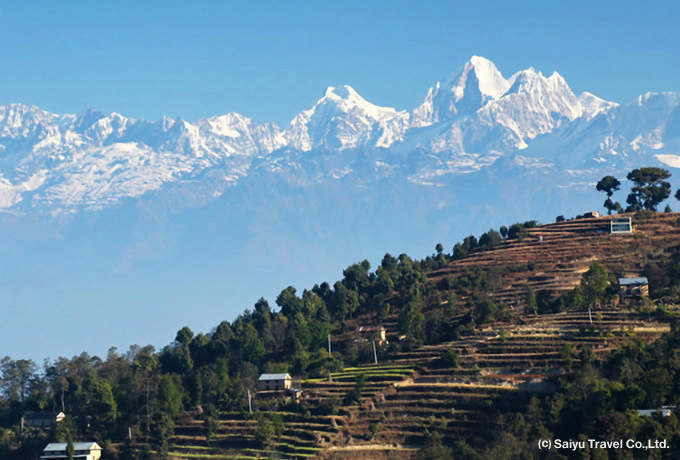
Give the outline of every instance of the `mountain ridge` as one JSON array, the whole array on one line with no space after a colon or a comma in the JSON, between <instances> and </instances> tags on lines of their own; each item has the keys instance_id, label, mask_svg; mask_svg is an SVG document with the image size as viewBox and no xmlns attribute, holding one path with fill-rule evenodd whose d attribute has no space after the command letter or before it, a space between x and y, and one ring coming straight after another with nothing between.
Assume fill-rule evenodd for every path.
<instances>
[{"instance_id":1,"label":"mountain ridge","mask_svg":"<svg viewBox=\"0 0 680 460\"><path fill-rule=\"evenodd\" d=\"M647 163L676 167L680 162L675 150L680 131L675 125L680 112L680 93L647 93L630 103L622 105L599 98L591 93L574 94L563 77L556 71L547 77L533 68L520 71L506 79L490 60L474 55L458 72L430 87L422 104L409 111L373 105L348 85L330 86L312 107L299 112L284 129L273 123L257 124L237 112L200 119L193 124L180 118L151 121L128 118L116 112L107 115L91 108L78 115L54 115L35 106L16 104L0 106L0 209L56 215L115 205L125 199L135 199L173 183L199 181L204 174L222 176L223 185L213 186L212 194L219 197L227 187L235 186L256 167L273 172L288 169L299 184L352 177L357 184L397 174L424 186L451 184L457 175L484 170L499 158L517 155L536 159L528 169L551 165L596 175L605 170L621 171ZM336 165L320 171L319 157L330 157L322 163ZM309 169L318 171L307 177L302 177ZM357 165L357 154L366 160Z\"/></svg>"}]
</instances>

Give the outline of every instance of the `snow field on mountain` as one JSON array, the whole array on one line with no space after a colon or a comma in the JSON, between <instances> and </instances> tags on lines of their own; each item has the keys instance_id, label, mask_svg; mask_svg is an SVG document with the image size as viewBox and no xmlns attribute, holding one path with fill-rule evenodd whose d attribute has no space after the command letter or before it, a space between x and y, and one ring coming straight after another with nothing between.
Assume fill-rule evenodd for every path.
<instances>
[{"instance_id":1,"label":"snow field on mountain","mask_svg":"<svg viewBox=\"0 0 680 460\"><path fill-rule=\"evenodd\" d=\"M595 174L596 169L624 171L650 163L676 168L680 166L672 141L680 132L680 93L646 93L630 104L621 105L601 99L590 93L574 94L563 77L556 72L547 77L533 68L517 72L506 79L491 61L475 55L458 71L429 89L422 105L408 112L371 104L348 85L328 87L317 103L298 114L284 130L273 124L257 124L236 112L192 122L164 117L156 122L131 119L117 113L106 115L91 109L78 116L50 114L34 106L15 104L0 107L0 208L43 213L66 212L111 206L184 181L192 181L210 196L220 197L225 187L201 178L221 176L232 187L251 174L276 174L287 176L287 183L303 186L328 180L341 180L364 184L395 177L425 186L443 185L459 175L488 170L501 158L515 158L519 151L527 161L512 161L526 172L541 171L559 175L561 168Z\"/></svg>"}]
</instances>

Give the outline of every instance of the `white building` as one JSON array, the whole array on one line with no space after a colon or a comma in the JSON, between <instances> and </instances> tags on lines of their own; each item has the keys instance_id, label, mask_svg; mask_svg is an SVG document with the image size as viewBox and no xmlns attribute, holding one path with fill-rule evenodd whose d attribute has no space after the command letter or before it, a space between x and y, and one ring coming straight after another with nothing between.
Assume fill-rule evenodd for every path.
<instances>
[{"instance_id":1,"label":"white building","mask_svg":"<svg viewBox=\"0 0 680 460\"><path fill-rule=\"evenodd\" d=\"M610 222L610 234L629 234L633 233L633 230L631 217L620 217L618 218L612 218Z\"/></svg>"},{"instance_id":2,"label":"white building","mask_svg":"<svg viewBox=\"0 0 680 460\"><path fill-rule=\"evenodd\" d=\"M659 415L666 417L667 416L671 416L672 412L670 408L663 408L659 409L651 409L637 410L638 414L638 415L643 416L651 417L658 414Z\"/></svg>"},{"instance_id":3,"label":"white building","mask_svg":"<svg viewBox=\"0 0 680 460\"><path fill-rule=\"evenodd\" d=\"M287 373L281 373L277 374L263 374L258 378L257 387L258 392L263 391L282 391L292 389L293 378Z\"/></svg>"},{"instance_id":4,"label":"white building","mask_svg":"<svg viewBox=\"0 0 680 460\"><path fill-rule=\"evenodd\" d=\"M74 450L74 459L85 460L97 460L101 458L101 447L95 442L73 442ZM45 448L39 460L63 459L67 459L68 457L67 451L68 443L50 443Z\"/></svg>"}]
</instances>

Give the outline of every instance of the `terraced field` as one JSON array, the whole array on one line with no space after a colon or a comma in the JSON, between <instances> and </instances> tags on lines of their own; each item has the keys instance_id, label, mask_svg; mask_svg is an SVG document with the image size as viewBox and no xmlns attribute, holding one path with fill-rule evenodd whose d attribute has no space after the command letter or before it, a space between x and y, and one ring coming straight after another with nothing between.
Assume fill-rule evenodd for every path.
<instances>
[{"instance_id":1,"label":"terraced field","mask_svg":"<svg viewBox=\"0 0 680 460\"><path fill-rule=\"evenodd\" d=\"M299 413L279 412L283 428L267 448L255 439L259 422L243 413L220 413L213 438L208 442L205 422L188 416L178 424L171 442L171 459L255 458L402 459L416 458L424 442L424 428L436 429L448 437L471 436L488 422L489 407L500 397L507 405L513 392L548 392L550 377L568 373L578 360L605 355L628 341L653 341L669 329L668 324L632 310L610 308L544 315L516 315L509 321L485 325L484 330L456 341L423 346L411 351L398 353L380 364L346 368L323 379L311 379L300 381L304 396ZM507 271L502 277L501 288L489 294L510 306L525 294L527 283L537 292L563 293L575 287L593 260L598 260L610 272L621 276L639 274L647 258L665 248L680 244L679 213L633 215L634 233L630 235L610 235L608 217L575 220L530 229L523 241L508 241L484 250L479 250L428 275L432 283L449 276L458 277L475 268L487 269L496 266L522 266L531 263L534 269ZM303 408L331 401L339 405L333 415L312 415ZM442 366L441 356L453 349L458 359L456 365ZM357 380L366 378L358 403L349 396L355 391ZM394 318L384 324L389 336L396 336L396 322Z\"/></svg>"},{"instance_id":2,"label":"terraced field","mask_svg":"<svg viewBox=\"0 0 680 460\"><path fill-rule=\"evenodd\" d=\"M342 403L337 415L319 416L299 413L279 412L284 430L267 449L256 441L257 421L242 413L226 412L220 414L214 438L207 442L205 422L188 417L178 424L172 441L171 459L331 458L414 458L424 441L424 428L436 429L449 437L465 435L488 421L488 409L495 399L515 392L547 390L545 378L569 372L571 366L587 348L597 355L602 355L630 340L652 341L669 329L668 325L631 311L605 310L593 312L596 318L591 325L588 311L522 317L519 323L496 323L489 328L498 334L479 334L456 341L424 346L412 351L400 353L385 363L350 368L331 374L330 379L311 379L300 382L308 401L321 401L334 397L339 401L354 390L359 375L367 376L360 403ZM455 367L439 367L436 361L449 349L454 349L460 359Z\"/></svg>"},{"instance_id":3,"label":"terraced field","mask_svg":"<svg viewBox=\"0 0 680 460\"><path fill-rule=\"evenodd\" d=\"M316 457L321 449L318 444L330 439L336 430L330 417L311 416L294 413L279 412L283 425L283 433L275 438L274 442L266 448L260 445L256 438L258 421L243 414L235 412L226 412L219 415L214 437L208 442L206 438L207 432L203 421L190 418L186 419L176 426L170 453L171 458L186 459L205 458L270 458L274 452L277 458L301 458Z\"/></svg>"},{"instance_id":4,"label":"terraced field","mask_svg":"<svg viewBox=\"0 0 680 460\"><path fill-rule=\"evenodd\" d=\"M680 213L629 213L616 216L631 216L634 230L632 234L609 234L610 217L580 219L540 226L527 230L527 235L521 240L507 240L491 247L475 250L466 258L453 262L441 269L431 272L428 276L435 281L448 276L458 277L475 268L510 267L521 267L531 263L535 268L503 274L501 288L491 294L499 301L512 305L525 295L527 285L531 286L535 292L544 291L554 294L561 294L574 288L580 281L581 276L596 259L610 272L622 276L626 275L637 276L645 265L647 255L652 255L663 249L680 244Z\"/></svg>"}]
</instances>

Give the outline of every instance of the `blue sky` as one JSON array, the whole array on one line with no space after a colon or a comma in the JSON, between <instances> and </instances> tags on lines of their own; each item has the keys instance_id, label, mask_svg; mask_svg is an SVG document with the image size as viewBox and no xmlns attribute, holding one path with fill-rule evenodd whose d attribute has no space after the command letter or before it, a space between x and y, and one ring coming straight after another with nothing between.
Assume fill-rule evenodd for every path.
<instances>
[{"instance_id":1,"label":"blue sky","mask_svg":"<svg viewBox=\"0 0 680 460\"><path fill-rule=\"evenodd\" d=\"M504 75L532 66L548 74L557 69L577 93L587 90L612 101L628 102L644 91L680 90L680 33L675 23L680 14L679 2L511 2L345 1L337 2L131 1L115 2L68 1L62 2L0 2L0 63L0 104L15 102L29 103L57 113L79 113L89 106L138 118L157 119L164 115L191 120L236 111L261 122L272 121L286 125L296 113L314 103L328 85L351 84L370 102L408 110L421 102L429 85L460 68L471 55L482 55L495 62Z\"/></svg>"}]
</instances>

